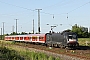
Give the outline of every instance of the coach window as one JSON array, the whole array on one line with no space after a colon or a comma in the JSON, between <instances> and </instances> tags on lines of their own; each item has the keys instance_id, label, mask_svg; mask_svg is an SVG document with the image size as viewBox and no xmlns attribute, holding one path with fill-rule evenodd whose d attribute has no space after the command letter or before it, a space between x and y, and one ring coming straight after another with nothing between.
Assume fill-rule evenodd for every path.
<instances>
[{"instance_id":1,"label":"coach window","mask_svg":"<svg viewBox=\"0 0 90 60\"><path fill-rule=\"evenodd\" d=\"M10 39L9 36L8 39Z\"/></svg>"},{"instance_id":2,"label":"coach window","mask_svg":"<svg viewBox=\"0 0 90 60\"><path fill-rule=\"evenodd\" d=\"M33 38L36 39L36 37Z\"/></svg>"},{"instance_id":3,"label":"coach window","mask_svg":"<svg viewBox=\"0 0 90 60\"><path fill-rule=\"evenodd\" d=\"M11 39L11 37L8 38Z\"/></svg>"},{"instance_id":4,"label":"coach window","mask_svg":"<svg viewBox=\"0 0 90 60\"><path fill-rule=\"evenodd\" d=\"M11 38L14 39L14 37Z\"/></svg>"},{"instance_id":5,"label":"coach window","mask_svg":"<svg viewBox=\"0 0 90 60\"><path fill-rule=\"evenodd\" d=\"M34 39L34 37L31 38Z\"/></svg>"},{"instance_id":6,"label":"coach window","mask_svg":"<svg viewBox=\"0 0 90 60\"><path fill-rule=\"evenodd\" d=\"M17 40L19 40L19 37L17 37Z\"/></svg>"},{"instance_id":7,"label":"coach window","mask_svg":"<svg viewBox=\"0 0 90 60\"><path fill-rule=\"evenodd\" d=\"M7 38L10 39L10 37Z\"/></svg>"},{"instance_id":8,"label":"coach window","mask_svg":"<svg viewBox=\"0 0 90 60\"><path fill-rule=\"evenodd\" d=\"M15 36L15 41L17 39Z\"/></svg>"},{"instance_id":9,"label":"coach window","mask_svg":"<svg viewBox=\"0 0 90 60\"><path fill-rule=\"evenodd\" d=\"M26 40L28 40L28 37L26 37Z\"/></svg>"},{"instance_id":10,"label":"coach window","mask_svg":"<svg viewBox=\"0 0 90 60\"><path fill-rule=\"evenodd\" d=\"M9 37L6 38L9 39Z\"/></svg>"},{"instance_id":11,"label":"coach window","mask_svg":"<svg viewBox=\"0 0 90 60\"><path fill-rule=\"evenodd\" d=\"M19 40L19 37L15 37L15 40Z\"/></svg>"},{"instance_id":12,"label":"coach window","mask_svg":"<svg viewBox=\"0 0 90 60\"><path fill-rule=\"evenodd\" d=\"M35 37L35 40L37 40L37 37Z\"/></svg>"},{"instance_id":13,"label":"coach window","mask_svg":"<svg viewBox=\"0 0 90 60\"><path fill-rule=\"evenodd\" d=\"M26 37L24 37L24 40L26 40Z\"/></svg>"},{"instance_id":14,"label":"coach window","mask_svg":"<svg viewBox=\"0 0 90 60\"><path fill-rule=\"evenodd\" d=\"M32 40L34 40L34 37L32 37Z\"/></svg>"},{"instance_id":15,"label":"coach window","mask_svg":"<svg viewBox=\"0 0 90 60\"><path fill-rule=\"evenodd\" d=\"M19 37L16 38L19 40Z\"/></svg>"},{"instance_id":16,"label":"coach window","mask_svg":"<svg viewBox=\"0 0 90 60\"><path fill-rule=\"evenodd\" d=\"M41 39L41 37L38 38Z\"/></svg>"},{"instance_id":17,"label":"coach window","mask_svg":"<svg viewBox=\"0 0 90 60\"><path fill-rule=\"evenodd\" d=\"M26 37L26 40L29 40L29 37Z\"/></svg>"},{"instance_id":18,"label":"coach window","mask_svg":"<svg viewBox=\"0 0 90 60\"><path fill-rule=\"evenodd\" d=\"M37 37L32 37L33 40L37 40Z\"/></svg>"},{"instance_id":19,"label":"coach window","mask_svg":"<svg viewBox=\"0 0 90 60\"><path fill-rule=\"evenodd\" d=\"M9 37L6 38L9 39Z\"/></svg>"},{"instance_id":20,"label":"coach window","mask_svg":"<svg viewBox=\"0 0 90 60\"><path fill-rule=\"evenodd\" d=\"M39 37L40 40L44 38L45 37Z\"/></svg>"},{"instance_id":21,"label":"coach window","mask_svg":"<svg viewBox=\"0 0 90 60\"><path fill-rule=\"evenodd\" d=\"M37 37L34 38L37 39Z\"/></svg>"},{"instance_id":22,"label":"coach window","mask_svg":"<svg viewBox=\"0 0 90 60\"><path fill-rule=\"evenodd\" d=\"M5 38L8 39L8 37Z\"/></svg>"},{"instance_id":23,"label":"coach window","mask_svg":"<svg viewBox=\"0 0 90 60\"><path fill-rule=\"evenodd\" d=\"M20 40L23 40L23 37L20 37Z\"/></svg>"},{"instance_id":24,"label":"coach window","mask_svg":"<svg viewBox=\"0 0 90 60\"><path fill-rule=\"evenodd\" d=\"M44 39L44 37L41 38Z\"/></svg>"},{"instance_id":25,"label":"coach window","mask_svg":"<svg viewBox=\"0 0 90 60\"><path fill-rule=\"evenodd\" d=\"M30 40L29 36L28 39L29 40Z\"/></svg>"},{"instance_id":26,"label":"coach window","mask_svg":"<svg viewBox=\"0 0 90 60\"><path fill-rule=\"evenodd\" d=\"M32 39L36 39L36 37L32 37Z\"/></svg>"}]
</instances>

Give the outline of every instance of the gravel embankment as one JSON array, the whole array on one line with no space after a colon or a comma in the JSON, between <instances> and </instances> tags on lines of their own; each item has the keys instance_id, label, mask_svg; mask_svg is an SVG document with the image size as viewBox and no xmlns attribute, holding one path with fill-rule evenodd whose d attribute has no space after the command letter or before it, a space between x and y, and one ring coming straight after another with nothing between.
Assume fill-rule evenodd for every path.
<instances>
[{"instance_id":1,"label":"gravel embankment","mask_svg":"<svg viewBox=\"0 0 90 60\"><path fill-rule=\"evenodd\" d=\"M65 55L63 54L59 54L47 51L43 50L33 49L35 48L30 48L26 47L18 46L19 48L23 48L27 49L31 51L37 52L41 52L47 54L48 56L59 57L61 58L59 59L66 60L85 60L87 59L82 59L77 57Z\"/></svg>"}]
</instances>

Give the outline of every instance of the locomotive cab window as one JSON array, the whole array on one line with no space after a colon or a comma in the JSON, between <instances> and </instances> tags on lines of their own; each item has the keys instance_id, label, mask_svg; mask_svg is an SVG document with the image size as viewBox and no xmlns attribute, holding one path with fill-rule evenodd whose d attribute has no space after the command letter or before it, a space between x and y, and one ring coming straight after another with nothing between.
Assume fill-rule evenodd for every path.
<instances>
[{"instance_id":1,"label":"locomotive cab window","mask_svg":"<svg viewBox=\"0 0 90 60\"><path fill-rule=\"evenodd\" d=\"M68 38L71 39L72 39L72 35L69 35Z\"/></svg>"},{"instance_id":2,"label":"locomotive cab window","mask_svg":"<svg viewBox=\"0 0 90 60\"><path fill-rule=\"evenodd\" d=\"M78 37L75 35L69 35L68 38L71 39L76 39Z\"/></svg>"},{"instance_id":3,"label":"locomotive cab window","mask_svg":"<svg viewBox=\"0 0 90 60\"><path fill-rule=\"evenodd\" d=\"M47 34L46 37L47 41L50 41L51 37L52 34Z\"/></svg>"},{"instance_id":4,"label":"locomotive cab window","mask_svg":"<svg viewBox=\"0 0 90 60\"><path fill-rule=\"evenodd\" d=\"M73 39L76 39L78 37L75 35L73 35Z\"/></svg>"}]
</instances>

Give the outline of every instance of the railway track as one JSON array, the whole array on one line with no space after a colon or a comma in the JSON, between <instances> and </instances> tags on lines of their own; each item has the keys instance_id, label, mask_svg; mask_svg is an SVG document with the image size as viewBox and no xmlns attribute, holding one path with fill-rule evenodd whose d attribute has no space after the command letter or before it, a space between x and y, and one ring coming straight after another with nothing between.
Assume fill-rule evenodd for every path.
<instances>
[{"instance_id":1,"label":"railway track","mask_svg":"<svg viewBox=\"0 0 90 60\"><path fill-rule=\"evenodd\" d=\"M69 50L58 48L51 47L53 48L49 47L51 48L37 44L23 43L14 43L17 45L30 48L34 48L40 50L42 50L54 53L58 53L59 54L71 56L83 59L88 60L90 60L90 47L88 46L81 46L76 49L71 49Z\"/></svg>"}]
</instances>

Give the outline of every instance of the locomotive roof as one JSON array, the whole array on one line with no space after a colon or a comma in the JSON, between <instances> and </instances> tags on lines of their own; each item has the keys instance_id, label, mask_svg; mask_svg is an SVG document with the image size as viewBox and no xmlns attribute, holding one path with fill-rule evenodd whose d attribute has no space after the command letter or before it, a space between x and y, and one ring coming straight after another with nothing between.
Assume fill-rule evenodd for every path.
<instances>
[{"instance_id":1,"label":"locomotive roof","mask_svg":"<svg viewBox=\"0 0 90 60\"><path fill-rule=\"evenodd\" d=\"M62 34L77 34L74 32L65 32Z\"/></svg>"},{"instance_id":2,"label":"locomotive roof","mask_svg":"<svg viewBox=\"0 0 90 60\"><path fill-rule=\"evenodd\" d=\"M14 36L42 36L46 34L26 34L24 35L8 35L13 37Z\"/></svg>"}]
</instances>

